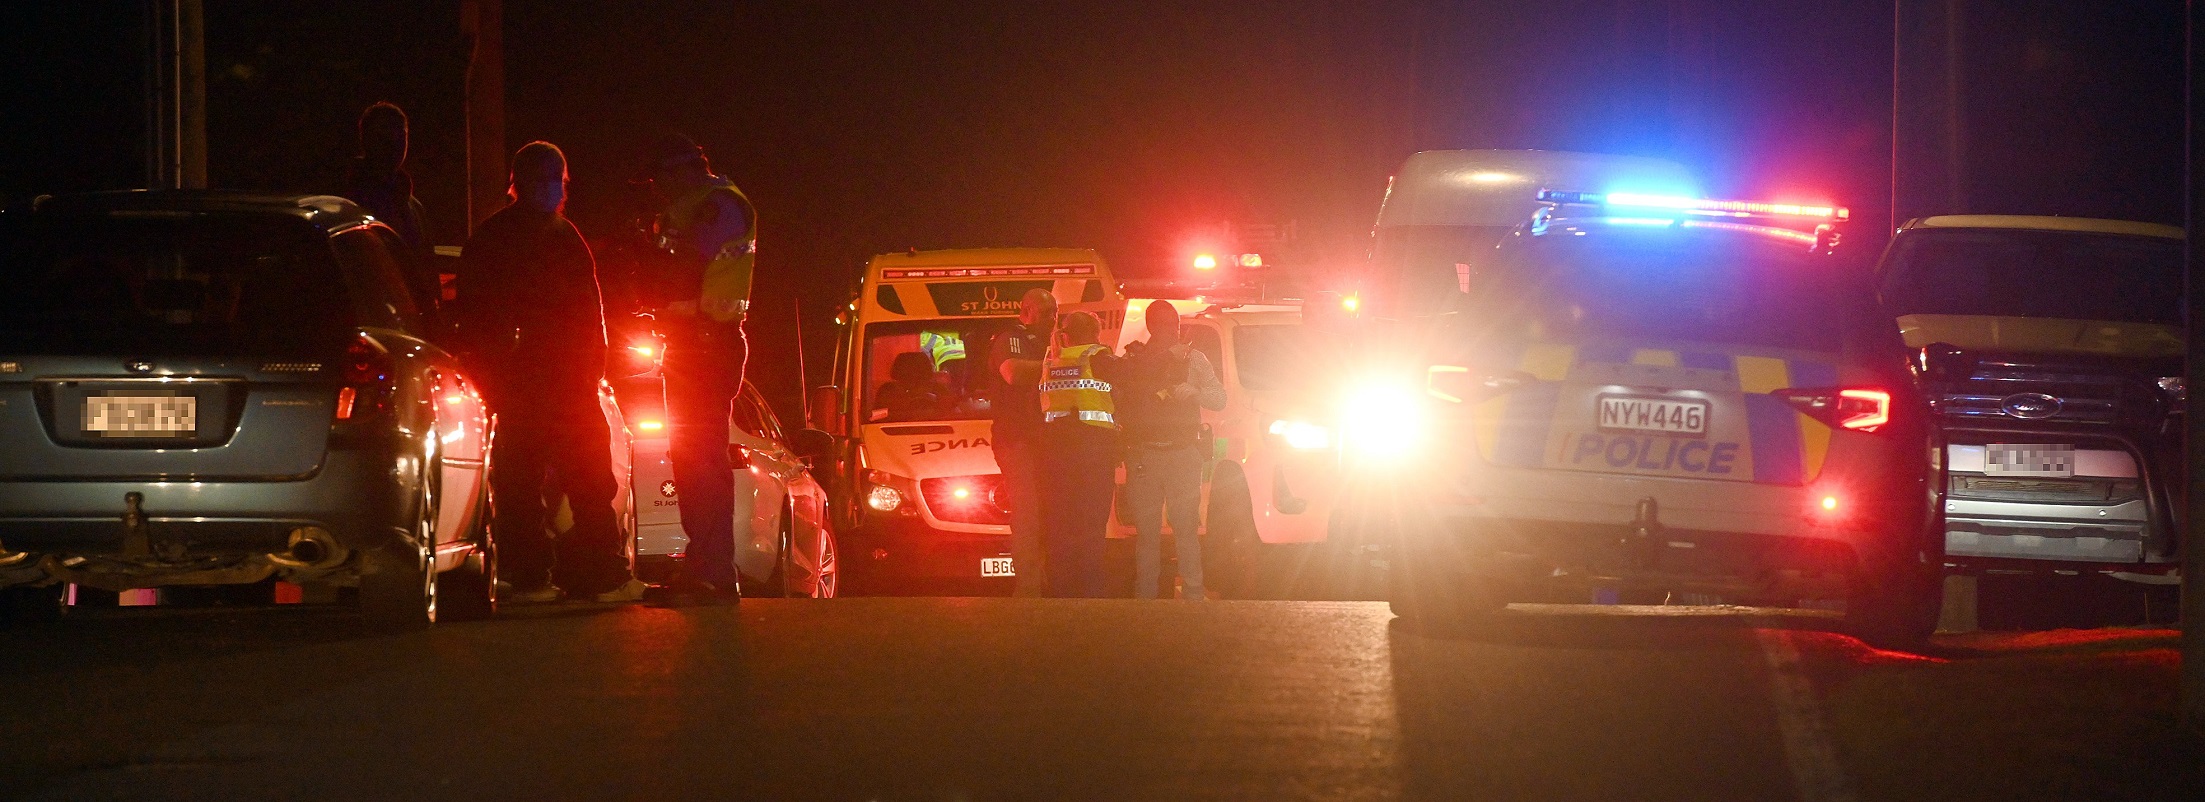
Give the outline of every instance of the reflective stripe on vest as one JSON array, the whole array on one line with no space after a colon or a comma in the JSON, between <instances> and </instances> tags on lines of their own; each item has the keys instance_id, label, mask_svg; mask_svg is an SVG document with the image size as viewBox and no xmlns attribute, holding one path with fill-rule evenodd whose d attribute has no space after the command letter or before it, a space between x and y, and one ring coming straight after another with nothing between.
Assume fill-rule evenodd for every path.
<instances>
[{"instance_id":1,"label":"reflective stripe on vest","mask_svg":"<svg viewBox=\"0 0 2205 802\"><path fill-rule=\"evenodd\" d=\"M1083 411L1075 412L1044 412L1044 422L1051 422L1076 415L1079 420L1085 422L1094 422L1115 425L1115 419L1112 413L1103 411Z\"/></svg>"},{"instance_id":2,"label":"reflective stripe on vest","mask_svg":"<svg viewBox=\"0 0 2205 802\"><path fill-rule=\"evenodd\" d=\"M1114 403L1110 384L1097 378L1093 371L1092 356L1108 351L1098 343L1054 350L1044 362L1043 380L1039 384L1044 420L1073 419L1083 423L1108 428L1116 428Z\"/></svg>"}]
</instances>

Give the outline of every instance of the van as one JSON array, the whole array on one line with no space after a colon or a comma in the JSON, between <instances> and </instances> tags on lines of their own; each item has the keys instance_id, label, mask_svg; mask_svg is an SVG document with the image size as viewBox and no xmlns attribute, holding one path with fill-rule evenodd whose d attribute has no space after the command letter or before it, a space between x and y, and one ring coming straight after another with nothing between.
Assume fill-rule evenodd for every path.
<instances>
[{"instance_id":1,"label":"van","mask_svg":"<svg viewBox=\"0 0 2205 802\"><path fill-rule=\"evenodd\" d=\"M1016 326L1020 299L1035 287L1052 291L1063 313L1091 312L1103 322L1103 342L1116 342L1126 303L1105 261L1095 251L1082 249L988 248L882 254L871 259L850 308L850 325L835 357L836 385L814 393L814 426L835 436L834 458L815 461L831 485L847 582L877 587L951 581L1006 592L1017 571L1010 554L1007 502L991 446L993 412L988 401L1002 380L983 364L994 337Z\"/></svg>"}]
</instances>

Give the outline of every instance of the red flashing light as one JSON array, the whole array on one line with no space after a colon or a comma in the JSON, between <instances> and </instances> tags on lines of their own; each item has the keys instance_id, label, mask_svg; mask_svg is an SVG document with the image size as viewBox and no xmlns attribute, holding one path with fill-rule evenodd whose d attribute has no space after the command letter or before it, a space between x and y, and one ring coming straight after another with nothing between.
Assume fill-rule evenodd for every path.
<instances>
[{"instance_id":1,"label":"red flashing light","mask_svg":"<svg viewBox=\"0 0 2205 802\"><path fill-rule=\"evenodd\" d=\"M1215 256L1208 254L1202 254L1194 257L1193 262L1194 269L1199 270L1210 270L1217 268L1217 260Z\"/></svg>"},{"instance_id":2,"label":"red flashing light","mask_svg":"<svg viewBox=\"0 0 2205 802\"><path fill-rule=\"evenodd\" d=\"M1864 432L1873 432L1890 421L1891 395L1884 390L1849 388L1823 388L1819 389L1782 389L1771 393L1806 414L1832 426Z\"/></svg>"}]
</instances>

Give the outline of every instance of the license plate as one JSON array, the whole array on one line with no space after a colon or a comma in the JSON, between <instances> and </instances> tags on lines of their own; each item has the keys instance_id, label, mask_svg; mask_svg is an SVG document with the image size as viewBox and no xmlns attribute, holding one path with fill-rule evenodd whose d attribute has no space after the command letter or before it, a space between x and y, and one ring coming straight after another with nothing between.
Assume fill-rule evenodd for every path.
<instances>
[{"instance_id":1,"label":"license plate","mask_svg":"<svg viewBox=\"0 0 2205 802\"><path fill-rule=\"evenodd\" d=\"M1600 395L1598 399L1598 426L1605 429L1698 435L1707 434L1710 405L1705 401L1617 395Z\"/></svg>"},{"instance_id":2,"label":"license plate","mask_svg":"<svg viewBox=\"0 0 2205 802\"><path fill-rule=\"evenodd\" d=\"M1006 557L981 558L980 575L984 577L1008 577L1015 576L1012 558Z\"/></svg>"},{"instance_id":3,"label":"license plate","mask_svg":"<svg viewBox=\"0 0 2205 802\"><path fill-rule=\"evenodd\" d=\"M1991 476L2046 477L2072 477L2074 473L2075 449L2073 445L2063 444L1990 444L1985 447L1985 474Z\"/></svg>"},{"instance_id":4,"label":"license plate","mask_svg":"<svg viewBox=\"0 0 2205 802\"><path fill-rule=\"evenodd\" d=\"M196 433L196 398L191 396L88 396L84 400L83 429L88 434L104 437L187 437Z\"/></svg>"}]
</instances>

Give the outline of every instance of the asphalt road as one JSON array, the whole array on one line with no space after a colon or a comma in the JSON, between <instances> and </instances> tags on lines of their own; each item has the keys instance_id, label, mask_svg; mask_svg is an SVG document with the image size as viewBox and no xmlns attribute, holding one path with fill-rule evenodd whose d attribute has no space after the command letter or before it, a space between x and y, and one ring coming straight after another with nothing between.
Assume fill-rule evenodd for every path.
<instances>
[{"instance_id":1,"label":"asphalt road","mask_svg":"<svg viewBox=\"0 0 2205 802\"><path fill-rule=\"evenodd\" d=\"M1517 607L1502 627L1477 633L1423 633L1396 620L1378 603L856 598L746 601L740 609L665 610L638 606L534 608L495 621L394 636L362 633L337 609L106 610L0 636L0 796L36 799L1582 799L1852 799L1858 795L1824 723L1815 678L1863 664L1910 660L1819 631L1825 620L1724 608Z\"/></svg>"}]
</instances>

